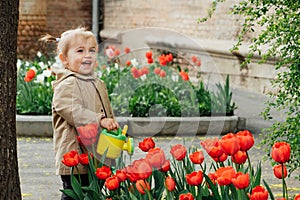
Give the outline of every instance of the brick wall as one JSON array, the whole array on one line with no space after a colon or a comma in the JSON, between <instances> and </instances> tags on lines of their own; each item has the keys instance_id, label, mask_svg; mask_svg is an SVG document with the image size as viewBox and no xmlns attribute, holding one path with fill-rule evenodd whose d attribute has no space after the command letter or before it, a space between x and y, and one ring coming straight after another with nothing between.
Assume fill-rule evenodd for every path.
<instances>
[{"instance_id":1,"label":"brick wall","mask_svg":"<svg viewBox=\"0 0 300 200\"><path fill-rule=\"evenodd\" d=\"M47 20L47 24L46 29L48 33L53 35L58 36L63 32L71 28L75 28L79 26L85 26L91 29L92 25L92 0L47 0L47 14L46 12Z\"/></svg>"},{"instance_id":2,"label":"brick wall","mask_svg":"<svg viewBox=\"0 0 300 200\"><path fill-rule=\"evenodd\" d=\"M85 26L91 29L92 25L92 0L20 0L20 14L18 32L18 58L23 59L33 59L36 55L37 51L41 51L44 53L54 50L50 48L43 49L38 42L39 38L46 33L59 37L61 33L71 28L75 28L79 26Z\"/></svg>"},{"instance_id":3,"label":"brick wall","mask_svg":"<svg viewBox=\"0 0 300 200\"><path fill-rule=\"evenodd\" d=\"M149 1L141 0L105 0L104 29L109 30L116 30L120 31L137 28L146 27L160 27L175 30L185 35L197 38L202 38L216 40L232 40L236 39L237 34L241 27L241 21L237 16L229 15L227 14L234 3L238 2L238 0L233 0L220 4L216 12L208 22L199 24L197 22L198 18L206 16L211 1L195 0L164 0L166 1L156 0Z\"/></svg>"},{"instance_id":4,"label":"brick wall","mask_svg":"<svg viewBox=\"0 0 300 200\"><path fill-rule=\"evenodd\" d=\"M23 59L27 59L32 58L36 55L37 51L41 48L37 41L41 36L41 35L45 33L46 20L46 16L44 15L27 15L22 17L19 21L18 34L18 49L17 47L18 58Z\"/></svg>"},{"instance_id":5,"label":"brick wall","mask_svg":"<svg viewBox=\"0 0 300 200\"><path fill-rule=\"evenodd\" d=\"M17 49L18 53L18 57L22 59L26 59L34 57L36 54L38 49L40 48L37 42L41 35L45 32L46 24L46 17L45 13L46 9L46 1L30 0L20 0L20 4L19 13L20 13L18 30L18 47Z\"/></svg>"}]
</instances>

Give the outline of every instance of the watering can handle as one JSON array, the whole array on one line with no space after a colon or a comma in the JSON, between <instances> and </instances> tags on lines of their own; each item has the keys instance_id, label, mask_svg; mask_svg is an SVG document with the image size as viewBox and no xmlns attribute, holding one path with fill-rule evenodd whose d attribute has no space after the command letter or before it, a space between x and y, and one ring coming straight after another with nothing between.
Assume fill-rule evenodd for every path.
<instances>
[{"instance_id":1,"label":"watering can handle","mask_svg":"<svg viewBox=\"0 0 300 200\"><path fill-rule=\"evenodd\" d=\"M128 127L129 126L125 125L122 131L122 135L124 135L125 136L127 132L128 128Z\"/></svg>"}]
</instances>

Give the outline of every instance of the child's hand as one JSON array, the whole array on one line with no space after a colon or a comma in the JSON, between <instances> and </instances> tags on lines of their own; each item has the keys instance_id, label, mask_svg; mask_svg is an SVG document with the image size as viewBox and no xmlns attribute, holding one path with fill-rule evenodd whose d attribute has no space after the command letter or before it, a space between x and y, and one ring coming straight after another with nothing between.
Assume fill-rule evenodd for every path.
<instances>
[{"instance_id":1,"label":"child's hand","mask_svg":"<svg viewBox=\"0 0 300 200\"><path fill-rule=\"evenodd\" d=\"M112 118L104 118L100 121L100 125L102 128L106 128L108 131L118 129L119 127L119 126L116 120Z\"/></svg>"}]
</instances>

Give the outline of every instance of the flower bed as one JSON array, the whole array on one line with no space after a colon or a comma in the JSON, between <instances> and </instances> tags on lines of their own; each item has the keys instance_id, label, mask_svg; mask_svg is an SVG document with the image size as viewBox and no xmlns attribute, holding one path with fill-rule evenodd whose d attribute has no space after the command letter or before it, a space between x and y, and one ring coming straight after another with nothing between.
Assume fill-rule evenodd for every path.
<instances>
[{"instance_id":1,"label":"flower bed","mask_svg":"<svg viewBox=\"0 0 300 200\"><path fill-rule=\"evenodd\" d=\"M231 133L226 134L220 139L217 138L205 139L200 142L199 146L186 147L182 144L176 144L170 147L169 154L166 154L164 150L156 145L152 138L146 138L137 145L144 153L142 157L129 163L125 163L123 154L117 159L116 166L113 167L104 165L103 160L107 152L105 152L101 160L97 160L96 152L93 149L93 144L89 143L91 145L90 152L82 154L75 151L67 152L62 162L71 168L74 173L77 165L86 165L89 169L89 186L82 187L79 180L72 176L72 180L73 190L61 190L65 193L75 199L82 199L86 198L95 199L198 199L222 199L265 200L269 198L273 200L275 198L268 184L261 177L263 172L259 162L256 167L252 165L249 152L254 143L254 139L252 135L249 131L245 130L235 134ZM290 158L290 147L288 143L280 141L274 144L271 151L271 156L277 164L273 168L275 178L281 179L283 199L288 199L288 194L285 179L287 175L285 164ZM79 132L82 138L85 133ZM299 194L294 199L299 199ZM97 137L96 131L93 137Z\"/></svg>"},{"instance_id":2,"label":"flower bed","mask_svg":"<svg viewBox=\"0 0 300 200\"><path fill-rule=\"evenodd\" d=\"M188 117L211 116L219 115L226 116L232 116L236 107L234 102L232 102L232 92L230 91L229 76L223 84L219 83L215 85L215 91L208 90L208 86L203 83L199 71L201 64L200 58L188 55L183 55L157 50L143 50L136 52L132 52L128 47L122 52L114 46L108 46L103 54L99 53L99 63L100 67L96 70L100 77L106 84L113 109L116 116L125 117ZM17 114L38 115L47 115L51 114L51 103L53 93L51 83L55 78L50 69L63 67L58 62L54 62L54 58L49 60L39 53L34 61L22 61L18 60L17 104ZM189 69L194 69L197 73L197 82L191 82L189 73Z\"/></svg>"}]
</instances>

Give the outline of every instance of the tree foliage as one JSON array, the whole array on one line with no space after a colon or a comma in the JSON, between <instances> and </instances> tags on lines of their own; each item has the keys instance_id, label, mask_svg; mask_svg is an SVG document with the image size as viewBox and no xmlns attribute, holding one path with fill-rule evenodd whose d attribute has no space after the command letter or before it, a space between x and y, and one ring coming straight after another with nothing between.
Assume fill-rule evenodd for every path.
<instances>
[{"instance_id":1,"label":"tree foliage","mask_svg":"<svg viewBox=\"0 0 300 200\"><path fill-rule=\"evenodd\" d=\"M300 167L300 137L299 133L300 127L300 77L300 10L300 0L242 0L238 3L234 4L232 9L231 14L242 16L243 20L242 28L238 36L238 40L232 50L237 50L242 43L245 35L250 32L254 32L247 58L245 62L249 64L256 53L261 56L260 64L270 59L276 59L275 68L280 71L272 82L272 86L276 92L270 93L270 98L266 103L266 107L262 114L265 119L272 119L271 111L279 111L284 112L286 116L285 121L281 122L276 122L270 127L264 130L262 144L271 147L276 140L285 140L290 143L292 150L291 160L288 165L290 174ZM225 0L214 0L211 8L208 13L208 17L199 20L199 22L205 22L214 12L219 4Z\"/></svg>"}]
</instances>

